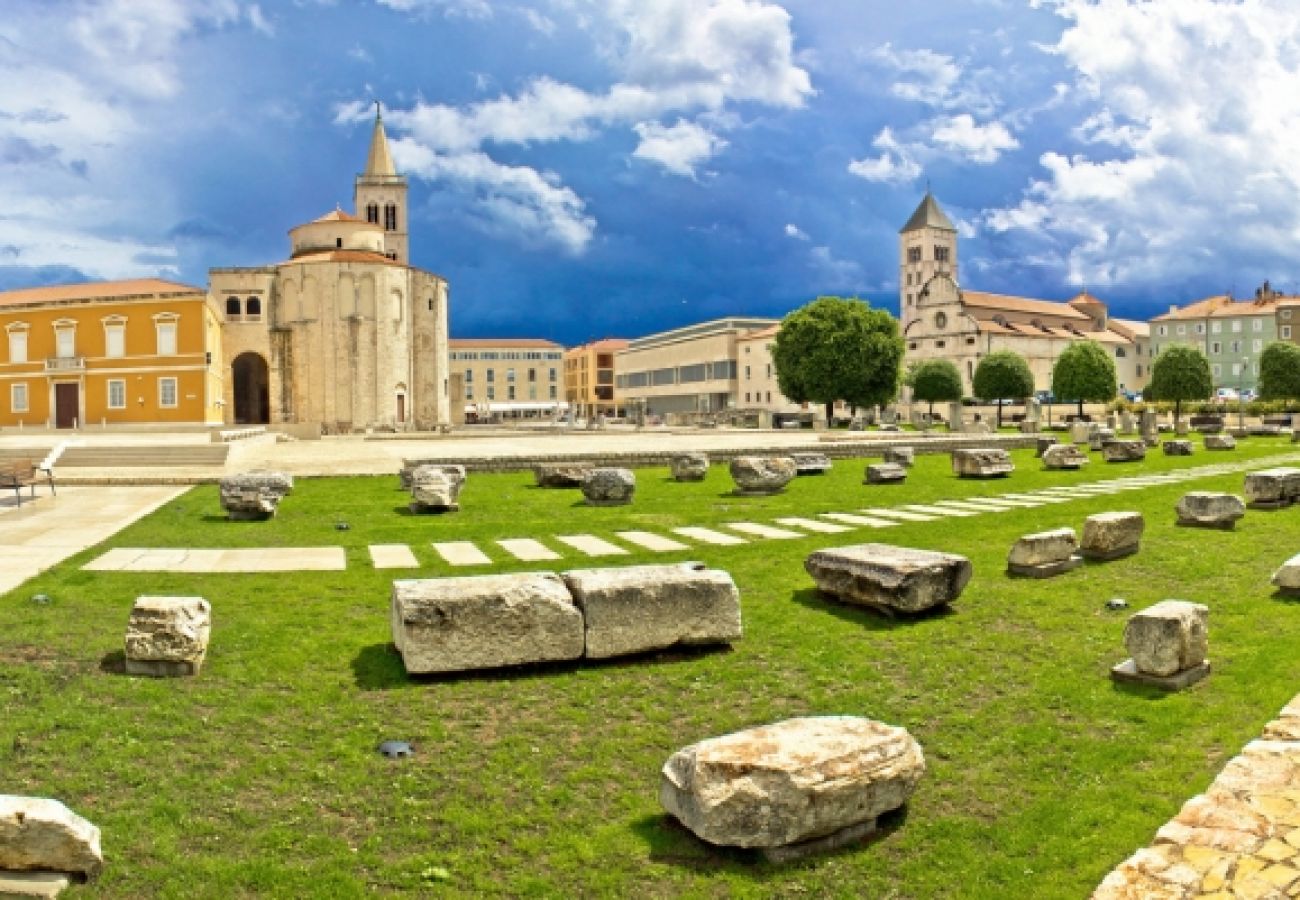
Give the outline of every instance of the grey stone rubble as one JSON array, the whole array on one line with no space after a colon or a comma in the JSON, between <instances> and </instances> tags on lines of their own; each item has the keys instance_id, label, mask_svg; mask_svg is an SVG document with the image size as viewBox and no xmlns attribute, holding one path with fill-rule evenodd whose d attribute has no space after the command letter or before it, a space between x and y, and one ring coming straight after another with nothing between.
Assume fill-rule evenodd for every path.
<instances>
[{"instance_id":1,"label":"grey stone rubble","mask_svg":"<svg viewBox=\"0 0 1300 900\"><path fill-rule=\"evenodd\" d=\"M1289 506L1300 500L1300 468L1286 467L1278 467L1246 473L1244 481L1244 491L1249 508L1274 509Z\"/></svg>"},{"instance_id":2,"label":"grey stone rubble","mask_svg":"<svg viewBox=\"0 0 1300 900\"><path fill-rule=\"evenodd\" d=\"M1141 513L1130 511L1118 511L1092 515L1085 519L1080 552L1084 558L1096 560L1113 560L1134 554L1138 551L1145 524Z\"/></svg>"},{"instance_id":3,"label":"grey stone rubble","mask_svg":"<svg viewBox=\"0 0 1300 900\"><path fill-rule=\"evenodd\" d=\"M399 474L400 488L405 491L409 491L411 486L411 477L414 471L423 466L433 465L438 466L448 464L443 460L432 458L403 458Z\"/></svg>"},{"instance_id":4,"label":"grey stone rubble","mask_svg":"<svg viewBox=\"0 0 1300 900\"><path fill-rule=\"evenodd\" d=\"M1085 444L1089 443L1090 428L1090 423L1077 420L1070 424L1069 430L1071 443L1076 444Z\"/></svg>"},{"instance_id":5,"label":"grey stone rubble","mask_svg":"<svg viewBox=\"0 0 1300 900\"><path fill-rule=\"evenodd\" d=\"M1112 429L1099 427L1095 426L1089 430L1088 442L1089 448L1094 451L1101 451L1107 443L1116 439L1115 433Z\"/></svg>"},{"instance_id":6,"label":"grey stone rubble","mask_svg":"<svg viewBox=\"0 0 1300 900\"><path fill-rule=\"evenodd\" d=\"M1090 460L1086 453L1073 444L1056 444L1045 449L1042 455L1043 464L1045 469L1054 470L1075 470L1089 464Z\"/></svg>"},{"instance_id":7,"label":"grey stone rubble","mask_svg":"<svg viewBox=\"0 0 1300 900\"><path fill-rule=\"evenodd\" d=\"M848 604L867 606L890 614L897 612L913 614L954 603L970 579L973 569L970 561L960 555L874 543L817 550L806 558L805 566L820 591Z\"/></svg>"},{"instance_id":8,"label":"grey stone rubble","mask_svg":"<svg viewBox=\"0 0 1300 900\"><path fill-rule=\"evenodd\" d=\"M1007 566L1009 574L1039 578L1050 577L1070 570L1082 564L1082 558L1078 553L1078 542L1076 532L1071 528L1066 527L1022 536L1012 547L1009 553Z\"/></svg>"},{"instance_id":9,"label":"grey stone rubble","mask_svg":"<svg viewBox=\"0 0 1300 900\"><path fill-rule=\"evenodd\" d=\"M409 674L447 673L542 662L619 656L680 645L726 644L742 636L739 593L728 573L695 563L613 568L394 581L391 598L391 624L394 643Z\"/></svg>"},{"instance_id":10,"label":"grey stone rubble","mask_svg":"<svg viewBox=\"0 0 1300 900\"><path fill-rule=\"evenodd\" d=\"M614 506L631 504L636 486L636 475L631 469L611 467L594 468L584 476L581 487L586 505L593 506Z\"/></svg>"},{"instance_id":11,"label":"grey stone rubble","mask_svg":"<svg viewBox=\"0 0 1300 900\"><path fill-rule=\"evenodd\" d=\"M690 562L673 565L647 565L616 568L579 569L562 572L562 577L584 619L586 658L606 658L683 645L707 645L732 643L742 637L740 594L728 572L706 568L702 563Z\"/></svg>"},{"instance_id":12,"label":"grey stone rubble","mask_svg":"<svg viewBox=\"0 0 1300 900\"><path fill-rule=\"evenodd\" d=\"M706 477L710 465L708 456L703 453L685 453L673 457L670 466L672 477L679 482L688 482L701 481Z\"/></svg>"},{"instance_id":13,"label":"grey stone rubble","mask_svg":"<svg viewBox=\"0 0 1300 900\"><path fill-rule=\"evenodd\" d=\"M1112 675L1116 680L1153 685L1171 690L1181 689L1200 680L1209 674L1208 645L1208 606L1181 600L1164 600L1133 615L1125 626L1124 641L1131 658L1112 669Z\"/></svg>"},{"instance_id":14,"label":"grey stone rubble","mask_svg":"<svg viewBox=\"0 0 1300 900\"><path fill-rule=\"evenodd\" d=\"M1035 456L1041 458L1049 448L1058 444L1058 439L1054 436L1037 437Z\"/></svg>"},{"instance_id":15,"label":"grey stone rubble","mask_svg":"<svg viewBox=\"0 0 1300 900\"><path fill-rule=\"evenodd\" d=\"M913 467L915 462L915 449L910 446L892 446L884 448L883 455L883 462L896 464L908 468Z\"/></svg>"},{"instance_id":16,"label":"grey stone rubble","mask_svg":"<svg viewBox=\"0 0 1300 900\"><path fill-rule=\"evenodd\" d=\"M906 730L865 718L829 716L797 718L705 740L679 750L668 759L661 772L660 795L662 807L699 838L711 844L761 849L778 862L837 846L870 833L878 816L906 804L925 772L923 749Z\"/></svg>"},{"instance_id":17,"label":"grey stone rubble","mask_svg":"<svg viewBox=\"0 0 1300 900\"><path fill-rule=\"evenodd\" d=\"M574 462L572 463L538 463L533 466L534 479L538 487L549 488L577 488L581 486L583 478L595 466L587 462Z\"/></svg>"},{"instance_id":18,"label":"grey stone rubble","mask_svg":"<svg viewBox=\"0 0 1300 900\"><path fill-rule=\"evenodd\" d=\"M1172 439L1164 442L1163 447L1163 453L1168 456L1189 456L1193 454L1193 446L1191 440L1181 439Z\"/></svg>"},{"instance_id":19,"label":"grey stone rubble","mask_svg":"<svg viewBox=\"0 0 1300 900\"><path fill-rule=\"evenodd\" d=\"M464 465L426 464L417 467L410 472L408 480L411 499L409 506L412 512L418 513L452 511L459 509L459 496L467 477Z\"/></svg>"},{"instance_id":20,"label":"grey stone rubble","mask_svg":"<svg viewBox=\"0 0 1300 900\"><path fill-rule=\"evenodd\" d=\"M125 671L129 674L165 677L197 675L201 669L209 642L211 626L211 608L209 602L199 597L142 596L136 599L129 617L125 638Z\"/></svg>"},{"instance_id":21,"label":"grey stone rubble","mask_svg":"<svg viewBox=\"0 0 1300 900\"><path fill-rule=\"evenodd\" d=\"M1113 439L1104 443L1101 448L1105 462L1116 462L1139 461L1145 459L1147 446L1143 440L1121 440Z\"/></svg>"},{"instance_id":22,"label":"grey stone rubble","mask_svg":"<svg viewBox=\"0 0 1300 900\"><path fill-rule=\"evenodd\" d=\"M736 487L736 493L743 495L765 495L779 493L796 475L797 469L794 460L789 457L737 456L730 461L729 470Z\"/></svg>"},{"instance_id":23,"label":"grey stone rubble","mask_svg":"<svg viewBox=\"0 0 1300 900\"><path fill-rule=\"evenodd\" d=\"M103 867L100 829L72 811L63 803L53 799L0 794L0 874L15 873L63 873L83 880L97 878Z\"/></svg>"},{"instance_id":24,"label":"grey stone rubble","mask_svg":"<svg viewBox=\"0 0 1300 900\"><path fill-rule=\"evenodd\" d=\"M1283 593L1289 596L1300 596L1300 554L1296 554L1285 561L1274 573L1270 582Z\"/></svg>"},{"instance_id":25,"label":"grey stone rubble","mask_svg":"<svg viewBox=\"0 0 1300 900\"><path fill-rule=\"evenodd\" d=\"M1236 440L1231 434L1207 434L1203 437L1205 450L1231 450L1236 448Z\"/></svg>"},{"instance_id":26,"label":"grey stone rubble","mask_svg":"<svg viewBox=\"0 0 1300 900\"><path fill-rule=\"evenodd\" d=\"M1000 448L981 448L977 449L960 449L951 451L952 470L960 477L998 477L1007 475L1015 469L1008 451Z\"/></svg>"},{"instance_id":27,"label":"grey stone rubble","mask_svg":"<svg viewBox=\"0 0 1300 900\"><path fill-rule=\"evenodd\" d=\"M898 483L904 482L907 476L907 469L902 465L895 463L876 463L867 465L864 475L864 483L869 484Z\"/></svg>"},{"instance_id":28,"label":"grey stone rubble","mask_svg":"<svg viewBox=\"0 0 1300 900\"><path fill-rule=\"evenodd\" d=\"M797 452L789 455L795 464L797 476L819 475L828 472L832 467L831 461L826 454L813 452Z\"/></svg>"},{"instance_id":29,"label":"grey stone rubble","mask_svg":"<svg viewBox=\"0 0 1300 900\"><path fill-rule=\"evenodd\" d=\"M1176 508L1179 525L1224 529L1233 529L1237 520L1245 516L1246 508L1244 500L1237 495L1215 492L1190 492L1179 499Z\"/></svg>"},{"instance_id":30,"label":"grey stone rubble","mask_svg":"<svg viewBox=\"0 0 1300 900\"><path fill-rule=\"evenodd\" d=\"M231 520L262 520L272 518L276 513L280 500L292 492L293 481L290 475L273 472L249 472L224 477L219 480L219 491L221 506Z\"/></svg>"}]
</instances>

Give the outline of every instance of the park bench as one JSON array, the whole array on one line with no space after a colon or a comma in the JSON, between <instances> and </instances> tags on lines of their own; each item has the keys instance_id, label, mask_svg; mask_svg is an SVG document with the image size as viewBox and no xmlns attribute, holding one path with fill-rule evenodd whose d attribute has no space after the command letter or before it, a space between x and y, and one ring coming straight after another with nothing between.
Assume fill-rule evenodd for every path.
<instances>
[{"instance_id":1,"label":"park bench","mask_svg":"<svg viewBox=\"0 0 1300 900\"><path fill-rule=\"evenodd\" d=\"M32 459L17 459L6 461L0 461L0 489L14 489L19 507L22 502L21 490L25 487L30 487L31 497L35 499L35 489L39 475L43 474L52 494L56 494L52 471L41 467Z\"/></svg>"}]
</instances>

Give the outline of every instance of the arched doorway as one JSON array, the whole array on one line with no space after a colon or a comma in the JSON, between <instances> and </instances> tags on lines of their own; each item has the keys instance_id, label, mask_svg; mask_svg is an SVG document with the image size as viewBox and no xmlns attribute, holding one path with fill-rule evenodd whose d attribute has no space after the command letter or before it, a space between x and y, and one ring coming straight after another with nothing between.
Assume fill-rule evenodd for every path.
<instances>
[{"instance_id":1,"label":"arched doorway","mask_svg":"<svg viewBox=\"0 0 1300 900\"><path fill-rule=\"evenodd\" d=\"M269 393L268 364L260 354L247 352L236 357L232 365L234 404L234 424L269 424Z\"/></svg>"}]
</instances>

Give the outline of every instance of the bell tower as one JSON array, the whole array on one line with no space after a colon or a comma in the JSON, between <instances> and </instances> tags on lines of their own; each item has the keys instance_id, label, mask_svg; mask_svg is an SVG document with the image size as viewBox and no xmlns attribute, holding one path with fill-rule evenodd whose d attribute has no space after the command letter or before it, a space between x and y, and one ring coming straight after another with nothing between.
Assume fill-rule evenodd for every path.
<instances>
[{"instance_id":1,"label":"bell tower","mask_svg":"<svg viewBox=\"0 0 1300 900\"><path fill-rule=\"evenodd\" d=\"M382 119L380 104L376 100L376 114L365 171L357 176L354 189L355 213L357 217L383 226L385 254L402 264L409 264L408 189L406 180L395 171Z\"/></svg>"},{"instance_id":2,"label":"bell tower","mask_svg":"<svg viewBox=\"0 0 1300 900\"><path fill-rule=\"evenodd\" d=\"M957 230L927 188L927 193L900 233L900 324L903 331L919 316L918 308L923 288L936 274L945 274L958 283Z\"/></svg>"}]
</instances>

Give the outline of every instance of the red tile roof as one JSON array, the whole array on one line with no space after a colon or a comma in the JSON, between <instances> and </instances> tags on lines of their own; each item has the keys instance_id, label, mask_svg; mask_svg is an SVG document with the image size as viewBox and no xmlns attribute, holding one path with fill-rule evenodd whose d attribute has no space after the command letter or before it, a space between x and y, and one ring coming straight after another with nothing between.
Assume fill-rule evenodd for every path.
<instances>
[{"instance_id":1,"label":"red tile roof","mask_svg":"<svg viewBox=\"0 0 1300 900\"><path fill-rule=\"evenodd\" d=\"M0 292L0 306L7 306L46 303L160 296L174 296L180 294L207 294L203 288L162 279L145 278L115 281L90 282L29 288Z\"/></svg>"},{"instance_id":2,"label":"red tile roof","mask_svg":"<svg viewBox=\"0 0 1300 900\"><path fill-rule=\"evenodd\" d=\"M995 311L1000 310L1051 316L1082 321L1089 318L1067 303L1049 301L983 292L962 290L961 299L966 306Z\"/></svg>"},{"instance_id":3,"label":"red tile roof","mask_svg":"<svg viewBox=\"0 0 1300 900\"><path fill-rule=\"evenodd\" d=\"M514 338L490 338L468 339L450 339L448 343L450 349L505 348L528 348L551 349L563 349L563 345L544 339Z\"/></svg>"}]
</instances>

